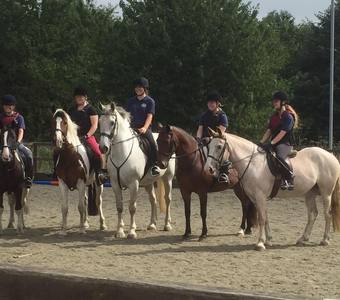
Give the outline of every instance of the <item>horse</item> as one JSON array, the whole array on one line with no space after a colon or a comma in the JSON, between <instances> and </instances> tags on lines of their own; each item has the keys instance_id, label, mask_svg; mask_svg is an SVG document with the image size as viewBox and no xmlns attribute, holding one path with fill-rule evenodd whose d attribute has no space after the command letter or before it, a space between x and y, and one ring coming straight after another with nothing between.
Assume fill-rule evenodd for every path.
<instances>
[{"instance_id":1,"label":"horse","mask_svg":"<svg viewBox=\"0 0 340 300\"><path fill-rule=\"evenodd\" d=\"M17 136L14 127L10 126L6 126L1 129L0 134L1 155L0 164L0 183L1 181L0 190L0 235L2 232L2 217L4 208L3 203L3 197L5 193L7 193L10 207L10 216L8 228L14 228L14 209L18 218L17 229L18 233L24 233L24 212L28 214L27 198L29 191L29 189L25 187L24 180L24 165L17 151Z\"/></svg>"},{"instance_id":2,"label":"horse","mask_svg":"<svg viewBox=\"0 0 340 300\"><path fill-rule=\"evenodd\" d=\"M170 207L172 186L172 182L175 171L175 163L173 160L166 169L161 170L161 174L156 177L151 176L150 168L148 167L148 158L139 145L139 136L130 126L130 114L121 107L115 105L115 102L107 105L101 105L104 112L99 121L100 127L100 148L103 154L107 154L108 159L107 166L113 190L116 200L116 205L118 216L118 221L116 237L121 238L125 238L123 216L123 199L122 190L128 188L130 193L130 198L129 209L131 218L129 231L127 238L137 238L135 218L137 195L140 186L144 187L149 196L151 207L151 219L147 230L156 230L157 209L156 204L157 199L155 193L154 184L157 180L157 188L159 192L157 197L162 207L166 201L166 209L164 230L169 232L172 228L171 224Z\"/></svg>"},{"instance_id":3,"label":"horse","mask_svg":"<svg viewBox=\"0 0 340 300\"><path fill-rule=\"evenodd\" d=\"M234 187L234 192L241 201L243 213L241 228L238 234L241 235L251 233L251 227L257 224L257 217L256 208L243 191L239 184L234 185L230 183L219 183L211 174L204 171L207 152L207 146L200 146L195 138L180 128L167 125L165 126L159 125L159 135L157 141L159 150L158 154L159 156L158 160L161 167L166 167L175 152L177 161L176 176L184 202L186 223L184 238L189 238L191 231L190 219L191 201L191 194L195 193L199 196L201 209L200 211L202 222L202 232L199 239L201 240L207 237L207 227L206 223L207 209L207 194L222 191Z\"/></svg>"},{"instance_id":4,"label":"horse","mask_svg":"<svg viewBox=\"0 0 340 300\"><path fill-rule=\"evenodd\" d=\"M295 174L295 187L293 191L279 191L278 197L285 198L304 196L307 209L308 220L304 232L297 242L298 245L302 245L309 240L315 220L317 216L318 212L316 204L316 197L320 195L323 201L325 224L324 235L319 245L328 245L330 241L330 229L332 219L335 232L340 230L340 164L334 155L318 147L309 147L298 152L295 158L289 159ZM266 158L266 154L253 143L245 139L235 135L222 133L221 131L215 132L211 130L213 137L210 143L208 158L204 169L212 174L216 174L222 161L227 158L232 161L234 166L241 175L241 182L245 189L246 193L256 206L258 212L259 224L259 232L256 250L266 250L266 245L271 246L270 238L271 239L266 201L272 191L275 179L271 172Z\"/></svg>"},{"instance_id":5,"label":"horse","mask_svg":"<svg viewBox=\"0 0 340 300\"><path fill-rule=\"evenodd\" d=\"M102 199L103 185L100 185L95 178L94 171L91 166L90 160L85 147L81 142L77 134L77 125L73 123L69 115L63 109L57 109L53 116L52 123L52 127L54 131L55 138L55 143L54 156L56 160L55 165L55 172L59 181L59 185L61 193L62 223L60 233L62 235L67 235L68 191L78 189L79 199L78 208L80 216L80 233L86 233L86 228L89 227L87 218L86 203L89 215L97 215L99 210L100 224L100 230L106 230L106 226L102 208ZM86 195L86 186L88 186L88 195Z\"/></svg>"}]
</instances>

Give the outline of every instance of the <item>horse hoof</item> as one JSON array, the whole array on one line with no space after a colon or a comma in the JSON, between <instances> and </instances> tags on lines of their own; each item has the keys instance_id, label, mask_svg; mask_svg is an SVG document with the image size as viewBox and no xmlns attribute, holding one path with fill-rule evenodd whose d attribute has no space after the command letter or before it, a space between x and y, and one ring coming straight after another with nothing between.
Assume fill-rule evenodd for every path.
<instances>
[{"instance_id":1,"label":"horse hoof","mask_svg":"<svg viewBox=\"0 0 340 300\"><path fill-rule=\"evenodd\" d=\"M265 245L261 242L262 243L258 243L255 247L255 250L258 251L262 251L266 250Z\"/></svg>"},{"instance_id":2,"label":"horse hoof","mask_svg":"<svg viewBox=\"0 0 340 300\"><path fill-rule=\"evenodd\" d=\"M246 229L245 234L246 235L252 235L252 233L251 229Z\"/></svg>"},{"instance_id":3,"label":"horse hoof","mask_svg":"<svg viewBox=\"0 0 340 300\"><path fill-rule=\"evenodd\" d=\"M168 224L164 226L164 231L171 231L172 230L172 226L169 224Z\"/></svg>"},{"instance_id":4,"label":"horse hoof","mask_svg":"<svg viewBox=\"0 0 340 300\"><path fill-rule=\"evenodd\" d=\"M106 231L107 229L107 228L106 224L101 224L100 227L101 232L102 231Z\"/></svg>"},{"instance_id":5,"label":"horse hoof","mask_svg":"<svg viewBox=\"0 0 340 300\"><path fill-rule=\"evenodd\" d=\"M79 231L80 234L85 235L86 233L86 229L84 228L80 228Z\"/></svg>"},{"instance_id":6,"label":"horse hoof","mask_svg":"<svg viewBox=\"0 0 340 300\"><path fill-rule=\"evenodd\" d=\"M272 242L270 241L266 241L265 244L265 246L270 247L272 246Z\"/></svg>"},{"instance_id":7,"label":"horse hoof","mask_svg":"<svg viewBox=\"0 0 340 300\"><path fill-rule=\"evenodd\" d=\"M17 230L17 234L19 234L19 235L24 233L24 229L22 228L18 228Z\"/></svg>"},{"instance_id":8,"label":"horse hoof","mask_svg":"<svg viewBox=\"0 0 340 300\"><path fill-rule=\"evenodd\" d=\"M57 233L61 236L66 236L67 234L66 230L62 230Z\"/></svg>"},{"instance_id":9,"label":"horse hoof","mask_svg":"<svg viewBox=\"0 0 340 300\"><path fill-rule=\"evenodd\" d=\"M191 234L185 234L182 236L183 240L187 240L190 239Z\"/></svg>"},{"instance_id":10,"label":"horse hoof","mask_svg":"<svg viewBox=\"0 0 340 300\"><path fill-rule=\"evenodd\" d=\"M242 237L242 239L245 235L244 230L242 229L240 229L237 234L237 236Z\"/></svg>"},{"instance_id":11,"label":"horse hoof","mask_svg":"<svg viewBox=\"0 0 340 300\"><path fill-rule=\"evenodd\" d=\"M304 238L300 238L296 243L296 246L304 246L306 241L307 243L308 241L308 239Z\"/></svg>"},{"instance_id":12,"label":"horse hoof","mask_svg":"<svg viewBox=\"0 0 340 300\"><path fill-rule=\"evenodd\" d=\"M207 238L207 234L203 234L199 237L198 241L202 241L206 239Z\"/></svg>"},{"instance_id":13,"label":"horse hoof","mask_svg":"<svg viewBox=\"0 0 340 300\"><path fill-rule=\"evenodd\" d=\"M3 234L3 230L0 230L0 236L4 235Z\"/></svg>"},{"instance_id":14,"label":"horse hoof","mask_svg":"<svg viewBox=\"0 0 340 300\"><path fill-rule=\"evenodd\" d=\"M127 236L128 239L136 239L137 237L137 235L134 231L133 233L129 233Z\"/></svg>"},{"instance_id":15,"label":"horse hoof","mask_svg":"<svg viewBox=\"0 0 340 300\"><path fill-rule=\"evenodd\" d=\"M330 241L328 240L323 240L320 242L320 246L328 246L330 243Z\"/></svg>"},{"instance_id":16,"label":"horse hoof","mask_svg":"<svg viewBox=\"0 0 340 300\"><path fill-rule=\"evenodd\" d=\"M156 231L157 229L156 225L154 224L150 224L149 226L148 224L147 230L149 230L152 231L150 230Z\"/></svg>"},{"instance_id":17,"label":"horse hoof","mask_svg":"<svg viewBox=\"0 0 340 300\"><path fill-rule=\"evenodd\" d=\"M90 227L88 222L87 220L84 224L84 228L87 229Z\"/></svg>"},{"instance_id":18,"label":"horse hoof","mask_svg":"<svg viewBox=\"0 0 340 300\"><path fill-rule=\"evenodd\" d=\"M116 238L120 238L121 239L126 237L125 233L123 232L125 231L118 231L115 235Z\"/></svg>"},{"instance_id":19,"label":"horse hoof","mask_svg":"<svg viewBox=\"0 0 340 300\"><path fill-rule=\"evenodd\" d=\"M7 228L10 229L14 229L15 227L13 222L12 222L8 224Z\"/></svg>"}]
</instances>

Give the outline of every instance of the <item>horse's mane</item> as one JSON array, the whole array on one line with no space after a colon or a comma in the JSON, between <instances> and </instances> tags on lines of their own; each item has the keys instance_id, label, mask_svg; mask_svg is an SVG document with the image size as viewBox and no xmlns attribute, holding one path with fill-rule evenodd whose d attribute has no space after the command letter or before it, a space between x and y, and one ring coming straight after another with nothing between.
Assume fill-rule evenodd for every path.
<instances>
[{"instance_id":1,"label":"horse's mane","mask_svg":"<svg viewBox=\"0 0 340 300\"><path fill-rule=\"evenodd\" d=\"M123 118L124 119L130 123L131 119L131 117L130 113L125 110L122 106L116 106L116 109L117 111Z\"/></svg>"},{"instance_id":2,"label":"horse's mane","mask_svg":"<svg viewBox=\"0 0 340 300\"><path fill-rule=\"evenodd\" d=\"M67 112L62 109L57 109L53 116L54 119L58 117L60 117L67 121L66 122L68 126L68 131L67 129L66 137L67 141L75 147L80 145L80 142L77 131L78 130L78 126L73 122Z\"/></svg>"},{"instance_id":3,"label":"horse's mane","mask_svg":"<svg viewBox=\"0 0 340 300\"><path fill-rule=\"evenodd\" d=\"M229 133L225 133L226 138L228 139L229 136L231 136L239 141L245 143L243 144L253 145L255 144L251 141L237 135Z\"/></svg>"},{"instance_id":4,"label":"horse's mane","mask_svg":"<svg viewBox=\"0 0 340 300\"><path fill-rule=\"evenodd\" d=\"M192 135L183 129L179 127L173 126L171 127L176 130L180 133L186 137L193 139L194 139L193 135Z\"/></svg>"}]
</instances>

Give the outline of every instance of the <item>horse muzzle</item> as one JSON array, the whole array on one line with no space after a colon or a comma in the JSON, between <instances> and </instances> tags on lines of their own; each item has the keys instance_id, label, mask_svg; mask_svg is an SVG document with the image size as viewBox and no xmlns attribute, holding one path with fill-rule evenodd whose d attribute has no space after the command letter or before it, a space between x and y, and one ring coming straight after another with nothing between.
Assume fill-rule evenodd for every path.
<instances>
[{"instance_id":1,"label":"horse muzzle","mask_svg":"<svg viewBox=\"0 0 340 300\"><path fill-rule=\"evenodd\" d=\"M100 147L99 147L102 154L106 154L108 151L108 147L104 145L100 145Z\"/></svg>"}]
</instances>

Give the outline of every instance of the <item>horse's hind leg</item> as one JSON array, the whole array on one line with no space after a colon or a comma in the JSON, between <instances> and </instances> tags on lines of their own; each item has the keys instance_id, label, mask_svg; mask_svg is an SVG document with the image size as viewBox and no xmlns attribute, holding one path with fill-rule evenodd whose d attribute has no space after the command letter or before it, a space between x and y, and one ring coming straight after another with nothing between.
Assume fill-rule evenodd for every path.
<instances>
[{"instance_id":1,"label":"horse's hind leg","mask_svg":"<svg viewBox=\"0 0 340 300\"><path fill-rule=\"evenodd\" d=\"M149 200L151 205L151 216L150 223L147 228L149 230L157 230L156 224L157 214L157 202L154 185L153 184L145 186L145 190L146 190L149 196Z\"/></svg>"},{"instance_id":2,"label":"horse's hind leg","mask_svg":"<svg viewBox=\"0 0 340 300\"><path fill-rule=\"evenodd\" d=\"M130 201L129 205L130 217L130 229L127 237L131 239L133 239L137 238L136 229L135 217L136 207L137 194L139 185L138 181L135 181L134 183L129 186L130 194Z\"/></svg>"},{"instance_id":3,"label":"horse's hind leg","mask_svg":"<svg viewBox=\"0 0 340 300\"><path fill-rule=\"evenodd\" d=\"M322 196L323 202L324 213L325 221L325 229L323 238L321 242L320 241L320 245L325 246L329 245L330 241L330 235L329 237L331 222L332 217L331 212L331 195L326 195L328 196Z\"/></svg>"},{"instance_id":4,"label":"horse's hind leg","mask_svg":"<svg viewBox=\"0 0 340 300\"><path fill-rule=\"evenodd\" d=\"M308 220L303 234L299 239L296 244L301 246L304 242L309 241L313 226L317 217L318 213L316 202L316 199L317 195L315 192L311 191L305 195L305 202L307 209L307 214Z\"/></svg>"},{"instance_id":5,"label":"horse's hind leg","mask_svg":"<svg viewBox=\"0 0 340 300\"><path fill-rule=\"evenodd\" d=\"M114 186L112 183L112 188L114 192L116 200L116 207L118 216L118 220L117 229L115 236L118 238L123 238L125 237L124 228L124 224L122 215L123 213L123 198L121 189L117 186ZM112 179L111 182L113 182Z\"/></svg>"},{"instance_id":6,"label":"horse's hind leg","mask_svg":"<svg viewBox=\"0 0 340 300\"><path fill-rule=\"evenodd\" d=\"M18 222L17 223L17 232L19 233L23 233L24 229L23 210L23 198L22 200L23 193L22 189L20 189L14 193L15 201L15 211L17 215Z\"/></svg>"},{"instance_id":7,"label":"horse's hind leg","mask_svg":"<svg viewBox=\"0 0 340 300\"><path fill-rule=\"evenodd\" d=\"M80 233L86 233L85 225L86 219L86 213L85 198L86 192L85 190L86 186L84 181L83 180L79 180L77 186L77 188L79 195L78 209L80 216L80 225L79 229Z\"/></svg>"},{"instance_id":8,"label":"horse's hind leg","mask_svg":"<svg viewBox=\"0 0 340 300\"><path fill-rule=\"evenodd\" d=\"M190 237L191 233L190 214L191 216L191 192L186 191L181 189L182 199L183 197L185 211L186 225L185 232L183 236L184 239L188 239Z\"/></svg>"},{"instance_id":9,"label":"horse's hind leg","mask_svg":"<svg viewBox=\"0 0 340 300\"><path fill-rule=\"evenodd\" d=\"M12 229L16 228L15 227L14 210L15 212L15 198L13 194L8 194L8 201L10 209L10 213L9 222L7 228Z\"/></svg>"},{"instance_id":10,"label":"horse's hind leg","mask_svg":"<svg viewBox=\"0 0 340 300\"><path fill-rule=\"evenodd\" d=\"M62 219L62 223L61 228L60 235L66 235L67 233L67 224L68 206L68 188L65 183L61 180L59 180L59 185L61 193L62 198L61 196L62 205L61 203Z\"/></svg>"},{"instance_id":11,"label":"horse's hind leg","mask_svg":"<svg viewBox=\"0 0 340 300\"><path fill-rule=\"evenodd\" d=\"M202 230L200 238L199 236L199 241L203 240L203 239L207 238L207 233L208 231L206 222L207 212L207 194L205 193L201 193L203 194L199 194L200 204L200 213L202 221Z\"/></svg>"},{"instance_id":12,"label":"horse's hind leg","mask_svg":"<svg viewBox=\"0 0 340 300\"><path fill-rule=\"evenodd\" d=\"M171 193L172 191L172 178L164 178L163 180L165 191L166 210L165 223L164 229L165 231L169 231L172 230L171 221L170 207L172 195Z\"/></svg>"},{"instance_id":13,"label":"horse's hind leg","mask_svg":"<svg viewBox=\"0 0 340 300\"><path fill-rule=\"evenodd\" d=\"M3 232L2 223L2 218L4 209L3 204L3 193L0 193L0 234L4 233Z\"/></svg>"},{"instance_id":14,"label":"horse's hind leg","mask_svg":"<svg viewBox=\"0 0 340 300\"><path fill-rule=\"evenodd\" d=\"M96 201L99 212L100 222L100 230L106 230L107 228L105 221L105 218L103 213L102 204L103 200L102 202L103 185L97 185L97 183L95 184L96 192Z\"/></svg>"}]
</instances>

